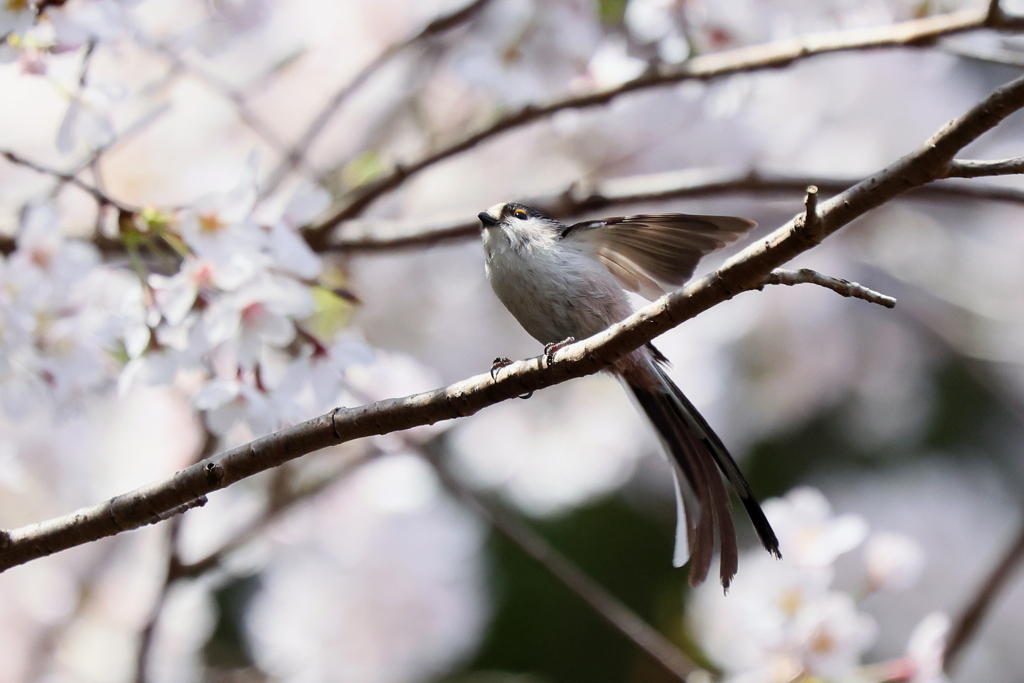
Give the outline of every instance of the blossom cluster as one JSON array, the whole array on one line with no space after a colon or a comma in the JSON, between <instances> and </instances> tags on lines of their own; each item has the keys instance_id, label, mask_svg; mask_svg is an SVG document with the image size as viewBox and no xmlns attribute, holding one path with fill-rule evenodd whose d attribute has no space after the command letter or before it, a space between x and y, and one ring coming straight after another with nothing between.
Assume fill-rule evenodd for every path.
<instances>
[{"instance_id":1,"label":"blossom cluster","mask_svg":"<svg viewBox=\"0 0 1024 683\"><path fill-rule=\"evenodd\" d=\"M878 682L896 680L930 683L943 682L942 655L949 619L938 611L925 617L910 636L904 657L879 664L863 665L864 656L875 641L878 630L873 618L858 609L858 602L877 592L905 590L914 584L924 567L923 551L913 539L887 531L870 534L866 520L855 514L834 515L824 495L814 488L802 487L790 491L784 498L765 501L764 511L778 535L784 560L778 561L757 549L742 555L739 570L727 596L709 582L695 591L687 611L687 627L697 645L731 683L779 683L802 680ZM849 591L835 587L836 562L841 556L860 547L864 550L860 585Z\"/></svg>"},{"instance_id":2,"label":"blossom cluster","mask_svg":"<svg viewBox=\"0 0 1024 683\"><path fill-rule=\"evenodd\" d=\"M145 210L125 239L136 270L103 263L98 248L90 242L64 237L55 205L46 202L27 208L14 250L0 268L0 402L8 414L18 416L50 401L61 408L118 384L123 393L138 381L147 384L180 384L194 395L194 406L205 413L210 430L222 436L241 420L253 434L261 434L332 408L341 397L346 367L373 359L368 347L357 339L336 339L346 309L340 296L317 282L324 265L294 229L326 205L326 193L302 189L278 218L265 228L252 217L257 188L251 179L232 192L204 199L177 215ZM138 246L160 240L177 248L181 264L171 276L150 272Z\"/></svg>"},{"instance_id":3,"label":"blossom cluster","mask_svg":"<svg viewBox=\"0 0 1024 683\"><path fill-rule=\"evenodd\" d=\"M151 236L178 247L183 261L174 275L149 274L146 281L149 298L146 322L152 333L145 348L129 350L130 359L121 377L122 387L139 380L151 383L167 383L184 374L199 372L203 384L195 395L195 408L204 411L211 431L223 435L241 420L253 434L263 434L333 407L341 395L344 371L350 364L370 361L369 347L355 340L335 341L332 337L339 327L338 320L323 320L339 314L340 297L317 282L324 264L295 230L325 208L329 199L325 192L309 187L299 191L277 219L264 227L252 215L258 194L253 173L234 190L202 199L175 217L154 216L141 228Z\"/></svg>"},{"instance_id":4,"label":"blossom cluster","mask_svg":"<svg viewBox=\"0 0 1024 683\"><path fill-rule=\"evenodd\" d=\"M14 251L0 265L0 403L7 414L17 418L51 402L63 407L107 386L120 368L111 352L120 344L125 348L142 350L148 334L138 314L142 309L142 289L129 273L103 265L96 247L83 241L65 238L59 226L57 212L50 203L28 206Z\"/></svg>"}]
</instances>

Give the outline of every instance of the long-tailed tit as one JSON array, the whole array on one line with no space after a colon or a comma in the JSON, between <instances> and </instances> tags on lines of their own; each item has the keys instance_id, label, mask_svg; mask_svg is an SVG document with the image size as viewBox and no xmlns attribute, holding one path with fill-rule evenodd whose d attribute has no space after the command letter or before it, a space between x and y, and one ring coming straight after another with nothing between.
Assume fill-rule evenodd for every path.
<instances>
[{"instance_id":1,"label":"long-tailed tit","mask_svg":"<svg viewBox=\"0 0 1024 683\"><path fill-rule=\"evenodd\" d=\"M591 221L566 226L524 205L505 202L480 213L487 276L496 295L530 335L546 345L548 354L568 340L590 337L627 317L632 311L624 288L652 300L665 293L666 288L677 288L691 276L700 258L744 236L755 224L744 218L677 214L642 215ZM650 343L618 360L609 370L621 379L656 429L669 455L674 478L678 516L674 562L677 567L691 560L690 585L702 583L709 572L717 534L721 551L720 574L722 585L728 587L738 565L737 540L720 471L736 490L766 551L780 557L778 540L741 471L718 436L661 367L668 360Z\"/></svg>"}]
</instances>

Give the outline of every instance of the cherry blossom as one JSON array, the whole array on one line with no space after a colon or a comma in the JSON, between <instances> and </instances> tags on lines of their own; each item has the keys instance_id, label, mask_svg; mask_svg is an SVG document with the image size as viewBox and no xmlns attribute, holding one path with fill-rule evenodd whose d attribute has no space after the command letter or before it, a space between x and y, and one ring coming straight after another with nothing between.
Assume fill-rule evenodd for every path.
<instances>
[{"instance_id":1,"label":"cherry blossom","mask_svg":"<svg viewBox=\"0 0 1024 683\"><path fill-rule=\"evenodd\" d=\"M874 619L859 610L852 596L832 587L835 559L863 542L868 527L861 518L850 515L835 516L820 490L800 486L782 498L765 501L763 509L779 535L784 559L778 562L757 548L741 555L740 569L726 596L717 585L705 584L695 590L686 616L689 629L705 653L727 674L727 681L782 682L810 676L825 681L843 681L854 677L878 633Z\"/></svg>"},{"instance_id":2,"label":"cherry blossom","mask_svg":"<svg viewBox=\"0 0 1024 683\"><path fill-rule=\"evenodd\" d=\"M371 365L375 358L374 350L364 342L347 338L327 347L307 350L290 362L284 375L276 386L279 392L290 397L296 407L301 406L302 418L325 412L338 405L343 392L348 386L347 376L350 367Z\"/></svg>"},{"instance_id":3,"label":"cherry blossom","mask_svg":"<svg viewBox=\"0 0 1024 683\"><path fill-rule=\"evenodd\" d=\"M217 379L205 384L197 393L194 399L194 404L197 409L204 412L208 426L214 433L222 435L227 433L235 424L241 422L246 424L254 436L262 436L280 427L279 412L270 396L247 383L239 380Z\"/></svg>"},{"instance_id":4,"label":"cherry blossom","mask_svg":"<svg viewBox=\"0 0 1024 683\"><path fill-rule=\"evenodd\" d=\"M257 195L255 183L255 159L251 158L244 177L237 186L227 192L212 194L200 199L183 212L179 220L180 235L198 259L211 263L220 274L221 286L227 289L233 289L255 275L264 265L260 256L264 235L251 216Z\"/></svg>"},{"instance_id":5,"label":"cherry blossom","mask_svg":"<svg viewBox=\"0 0 1024 683\"><path fill-rule=\"evenodd\" d=\"M933 612L923 618L915 628L909 639L907 647L907 660L912 666L911 683L946 683L948 679L944 670L944 657L947 637L951 624L949 617L942 612Z\"/></svg>"},{"instance_id":6,"label":"cherry blossom","mask_svg":"<svg viewBox=\"0 0 1024 683\"><path fill-rule=\"evenodd\" d=\"M887 532L875 532L868 540L864 548L869 590L884 590L897 591L906 590L916 583L923 570L925 562L924 551L920 544L913 539L902 534Z\"/></svg>"},{"instance_id":7,"label":"cherry blossom","mask_svg":"<svg viewBox=\"0 0 1024 683\"><path fill-rule=\"evenodd\" d=\"M874 620L869 616L859 612L852 598L844 593L832 592L798 610L793 622L793 642L799 643L800 659L809 673L818 678L831 681L844 680L860 662L862 655L874 642L877 632Z\"/></svg>"},{"instance_id":8,"label":"cherry blossom","mask_svg":"<svg viewBox=\"0 0 1024 683\"><path fill-rule=\"evenodd\" d=\"M868 530L867 524L863 518L852 514L833 516L830 505L821 492L809 487L800 487L791 491L782 499L774 499L765 503L764 509L778 536L783 556L799 565L825 567L831 565L837 557L857 547L865 540Z\"/></svg>"},{"instance_id":9,"label":"cherry blossom","mask_svg":"<svg viewBox=\"0 0 1024 683\"><path fill-rule=\"evenodd\" d=\"M138 354L148 341L148 329L144 324L141 290L136 279L121 271L99 265L99 256L94 247L80 240L66 239L59 228L56 211L50 203L30 206L17 239L17 246L0 271L0 343L4 350L2 394L5 410L19 412L28 410L47 395L61 405L82 398L89 392L110 384L118 372L113 355L119 343L130 353Z\"/></svg>"},{"instance_id":10,"label":"cherry blossom","mask_svg":"<svg viewBox=\"0 0 1024 683\"><path fill-rule=\"evenodd\" d=\"M14 46L17 42L18 37L31 27L36 15L35 6L28 0L6 0L0 6L0 64L14 61L17 57L17 52Z\"/></svg>"}]
</instances>

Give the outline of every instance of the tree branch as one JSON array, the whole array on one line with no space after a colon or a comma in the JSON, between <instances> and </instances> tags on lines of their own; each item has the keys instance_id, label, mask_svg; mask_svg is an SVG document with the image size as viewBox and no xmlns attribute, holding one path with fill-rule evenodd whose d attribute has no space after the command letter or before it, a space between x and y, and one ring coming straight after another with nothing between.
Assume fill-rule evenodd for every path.
<instances>
[{"instance_id":1,"label":"tree branch","mask_svg":"<svg viewBox=\"0 0 1024 683\"><path fill-rule=\"evenodd\" d=\"M1005 48L991 47L979 48L964 41L951 40L942 42L941 49L945 52L967 59L996 64L1018 67L1024 67L1024 54L1019 51Z\"/></svg>"},{"instance_id":2,"label":"tree branch","mask_svg":"<svg viewBox=\"0 0 1024 683\"><path fill-rule=\"evenodd\" d=\"M677 199L735 194L768 195L803 192L812 184L825 194L839 194L863 179L828 179L760 173L756 170L744 173L723 172L712 169L692 169L602 181L588 193L582 195L575 186L555 195L522 201L554 218L565 220L604 209ZM457 241L479 238L480 226L476 218L441 226L421 227L385 236L374 234L375 221L362 229L350 224L346 226L345 237L330 237L324 250L356 254L420 248ZM910 189L910 198L946 199L957 198L1011 202L1024 205L1024 191L1015 188L943 182Z\"/></svg>"},{"instance_id":3,"label":"tree branch","mask_svg":"<svg viewBox=\"0 0 1024 683\"><path fill-rule=\"evenodd\" d=\"M205 556L193 562L179 564L177 574L177 578L190 578L198 576L219 566L226 557L249 542L291 508L329 488L377 455L378 453L365 452L348 459L333 472L314 483L299 490L288 492L282 496L270 496L270 501L263 511L219 547Z\"/></svg>"},{"instance_id":4,"label":"tree branch","mask_svg":"<svg viewBox=\"0 0 1024 683\"><path fill-rule=\"evenodd\" d=\"M799 284L814 284L831 290L845 297L858 298L890 309L895 308L896 302L895 298L882 294L856 283L822 274L810 269L794 270L774 269L765 280L765 285L782 285L793 286Z\"/></svg>"},{"instance_id":5,"label":"tree branch","mask_svg":"<svg viewBox=\"0 0 1024 683\"><path fill-rule=\"evenodd\" d=\"M658 663L670 674L683 682L696 667L679 648L549 543L545 538L519 519L495 506L487 503L463 485L435 458L428 458L444 486L484 519L495 529L537 562L555 578L589 606L603 619Z\"/></svg>"},{"instance_id":6,"label":"tree branch","mask_svg":"<svg viewBox=\"0 0 1024 683\"><path fill-rule=\"evenodd\" d=\"M172 587L178 579L181 565L177 551L178 540L180 532L182 518L178 516L171 520L167 541L168 545L168 552L165 570L164 580L157 595L155 602L139 635L139 642L136 655L134 683L145 683L148 679L148 665L154 637L159 620L170 593Z\"/></svg>"},{"instance_id":7,"label":"tree branch","mask_svg":"<svg viewBox=\"0 0 1024 683\"><path fill-rule=\"evenodd\" d=\"M52 176L59 181L57 186L51 193L57 191L63 184L73 183L81 187L85 182L77 179L78 174L88 168L95 168L102 155L141 131L169 111L170 106L165 104L150 111L130 125L119 135L105 145L97 149L84 161L70 171L59 171L29 161L12 152L0 152L0 154L13 163L25 166L37 172ZM124 253L124 244L119 240L106 238L96 233L91 241L103 252L119 254ZM16 246L16 239L6 236L0 236L0 254L7 255L13 252ZM95 190L106 194L99 186L86 191L96 199ZM18 157L19 161L13 161L8 154ZM101 208L105 205L97 199ZM130 207L119 207L122 210Z\"/></svg>"},{"instance_id":8,"label":"tree branch","mask_svg":"<svg viewBox=\"0 0 1024 683\"><path fill-rule=\"evenodd\" d=\"M470 20L484 8L492 0L474 0L465 6L433 20L419 32L403 41L393 44L384 50L349 81L335 92L295 143L286 152L283 158L271 172L260 190L261 197L270 195L297 165L306 164L305 155L312 144L347 99L386 64L399 54L416 44L448 31Z\"/></svg>"},{"instance_id":9,"label":"tree branch","mask_svg":"<svg viewBox=\"0 0 1024 683\"><path fill-rule=\"evenodd\" d=\"M1009 17L1000 11L976 8L881 27L812 34L792 39L724 51L694 58L677 67L655 65L639 77L616 87L581 96L573 96L542 106L530 105L501 118L485 128L411 163L397 165L392 172L356 190L344 205L323 221L311 226L307 232L307 239L314 248L321 248L330 229L342 222L359 216L375 200L421 171L499 134L538 121L564 109L582 109L606 104L619 96L636 91L675 84L690 80L708 80L724 76L786 66L813 56L843 51L870 50L892 47L919 47L933 44L937 38L986 27L1002 29L1019 28L1024 24L1024 19Z\"/></svg>"},{"instance_id":10,"label":"tree branch","mask_svg":"<svg viewBox=\"0 0 1024 683\"><path fill-rule=\"evenodd\" d=\"M971 178L1024 173L1024 157L1018 157L1009 159L987 161L969 160L955 160L951 162L947 178Z\"/></svg>"},{"instance_id":11,"label":"tree branch","mask_svg":"<svg viewBox=\"0 0 1024 683\"><path fill-rule=\"evenodd\" d=\"M548 364L537 358L512 363L494 379L485 373L437 390L352 408L342 408L227 451L212 460L183 469L174 475L73 514L0 533L0 571L69 548L152 523L211 492L324 447L372 435L383 434L473 414L489 405L604 369L623 356L677 325L743 292L761 287L769 273L858 217L909 190L944 177L956 152L1024 106L1024 77L1000 87L966 113L946 124L919 149L818 207L818 227L812 234L804 228L803 214L737 254L716 271L648 305L602 333L560 349Z\"/></svg>"},{"instance_id":12,"label":"tree branch","mask_svg":"<svg viewBox=\"0 0 1024 683\"><path fill-rule=\"evenodd\" d=\"M960 660L965 648L977 633L981 623L994 605L996 598L1007 586L1024 561L1024 525L1023 523L1016 537L1007 549L1003 556L980 586L975 596L960 615L951 631L943 656L943 669L948 674L953 672Z\"/></svg>"},{"instance_id":13,"label":"tree branch","mask_svg":"<svg viewBox=\"0 0 1024 683\"><path fill-rule=\"evenodd\" d=\"M77 171L65 172L51 168L28 159L15 152L7 150L0 150L0 155L7 159L10 163L28 168L38 173L51 176L65 183L71 184L91 195L100 206L111 206L126 213L135 213L139 208L130 206L112 198L100 189L83 181L77 177Z\"/></svg>"},{"instance_id":14,"label":"tree branch","mask_svg":"<svg viewBox=\"0 0 1024 683\"><path fill-rule=\"evenodd\" d=\"M148 41L141 34L135 37L139 44L166 59L171 64L171 76L185 72L193 75L233 104L239 120L273 149L281 154L288 148L281 137L258 115L248 105L245 94L207 69L188 61L167 45Z\"/></svg>"}]
</instances>

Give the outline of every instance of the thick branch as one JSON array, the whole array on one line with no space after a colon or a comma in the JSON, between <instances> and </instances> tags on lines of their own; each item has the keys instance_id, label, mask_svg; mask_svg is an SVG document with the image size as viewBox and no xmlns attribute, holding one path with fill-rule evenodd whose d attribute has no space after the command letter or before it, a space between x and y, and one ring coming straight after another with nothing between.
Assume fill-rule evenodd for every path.
<instances>
[{"instance_id":1,"label":"thick branch","mask_svg":"<svg viewBox=\"0 0 1024 683\"><path fill-rule=\"evenodd\" d=\"M940 37L986 27L1005 28L1019 25L1019 20L984 9L971 9L887 26L812 34L792 39L724 51L691 59L679 67L654 66L642 75L617 87L581 96L572 96L543 106L529 105L498 120L486 128L411 163L398 165L392 172L356 191L347 204L308 231L307 238L312 246L321 248L330 229L342 222L357 217L376 199L399 186L410 177L450 157L465 151L494 136L539 120L565 109L584 109L605 104L621 95L640 90L675 84L689 80L707 80L733 74L787 66L808 57L842 51L863 50L902 46L918 47L931 44Z\"/></svg>"},{"instance_id":2,"label":"thick branch","mask_svg":"<svg viewBox=\"0 0 1024 683\"><path fill-rule=\"evenodd\" d=\"M765 280L765 285L784 285L791 286L799 284L814 284L831 290L845 297L857 298L889 308L894 308L896 304L896 299L875 291L856 283L822 274L810 269L795 270L774 269Z\"/></svg>"},{"instance_id":3,"label":"thick branch","mask_svg":"<svg viewBox=\"0 0 1024 683\"><path fill-rule=\"evenodd\" d=\"M534 359L513 363L493 379L486 373L440 389L402 398L390 399L355 408L342 408L228 451L213 460L186 468L171 477L67 516L5 532L0 538L0 569L4 569L75 546L158 521L164 514L242 479L330 445L473 414L489 405L604 369L619 358L692 317L743 292L760 287L769 273L863 214L910 189L943 177L955 153L1024 105L1024 77L998 89L965 114L947 124L921 147L882 171L818 206L818 226L812 235L803 229L802 214L757 243L750 245L716 271L647 306L602 333L557 351L550 364Z\"/></svg>"},{"instance_id":4,"label":"thick branch","mask_svg":"<svg viewBox=\"0 0 1024 683\"><path fill-rule=\"evenodd\" d=\"M964 648L975 636L982 621L993 606L998 595L1005 589L1024 561L1024 524L1022 524L1017 536L980 586L975 596L961 614L952 630L943 655L943 668L948 674L953 671L961 658Z\"/></svg>"}]
</instances>

